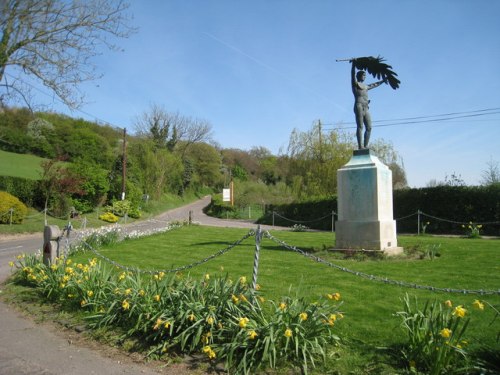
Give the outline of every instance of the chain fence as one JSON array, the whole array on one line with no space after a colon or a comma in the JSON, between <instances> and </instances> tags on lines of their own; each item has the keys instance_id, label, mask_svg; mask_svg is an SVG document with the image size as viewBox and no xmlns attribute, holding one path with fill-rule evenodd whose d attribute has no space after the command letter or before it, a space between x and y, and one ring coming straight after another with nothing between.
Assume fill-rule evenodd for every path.
<instances>
[{"instance_id":1,"label":"chain fence","mask_svg":"<svg viewBox=\"0 0 500 375\"><path fill-rule=\"evenodd\" d=\"M386 277L382 277L352 270L342 266L337 265L323 259L280 240L269 233L269 231L265 231L263 235L267 238L278 244L285 249L295 252L303 256L330 267L356 276L370 280L399 286L407 288L420 289L436 292L441 292L463 294L494 295L492 294L500 295L500 290L473 290L450 288L444 288L422 285L400 281L392 280Z\"/></svg>"},{"instance_id":2,"label":"chain fence","mask_svg":"<svg viewBox=\"0 0 500 375\"><path fill-rule=\"evenodd\" d=\"M244 241L251 237L255 236L255 251L252 282L254 289L257 284L257 277L259 262L259 256L262 238L267 238L285 249L299 254L314 261L339 271L347 273L364 279L389 285L393 285L406 288L425 290L433 292L440 292L458 294L491 295L500 295L500 290L487 290L479 289L475 290L454 288L448 287L447 288L424 285L397 280L353 270L333 263L299 248L295 246L290 245L274 236L268 231L261 231L260 226L255 230L252 229L242 237L228 246L204 258L183 266L162 269L144 270L137 267L127 266L115 261L104 255L92 245L88 243L86 239L91 231L79 233L79 243L100 258L112 265L126 272L133 272L152 275L160 273L166 273L179 272L199 266L228 253ZM164 232L181 226L177 225L150 231L134 234L133 231L125 236L129 238L134 238L159 232L160 230ZM68 239L72 228L68 226L66 234ZM65 254L69 254L69 241L67 241ZM115 230L119 231L123 229L116 224Z\"/></svg>"}]
</instances>

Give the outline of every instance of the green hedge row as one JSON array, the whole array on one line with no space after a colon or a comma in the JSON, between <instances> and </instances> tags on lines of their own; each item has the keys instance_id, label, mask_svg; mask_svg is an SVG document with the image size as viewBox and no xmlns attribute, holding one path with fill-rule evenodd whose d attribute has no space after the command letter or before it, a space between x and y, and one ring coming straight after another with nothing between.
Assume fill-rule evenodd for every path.
<instances>
[{"instance_id":1,"label":"green hedge row","mask_svg":"<svg viewBox=\"0 0 500 375\"><path fill-rule=\"evenodd\" d=\"M332 230L332 212L337 212L337 197L329 197L331 198L318 199L305 202L298 202L289 204L271 205L266 208L266 214L258 222L262 224L273 224L277 226L291 227L295 224L300 224L312 229L327 230Z\"/></svg>"},{"instance_id":2,"label":"green hedge row","mask_svg":"<svg viewBox=\"0 0 500 375\"><path fill-rule=\"evenodd\" d=\"M19 177L5 176L0 176L0 190L5 191L16 197L26 205L30 207L33 207L41 204L40 197L41 197L39 185L39 181Z\"/></svg>"},{"instance_id":3,"label":"green hedge row","mask_svg":"<svg viewBox=\"0 0 500 375\"><path fill-rule=\"evenodd\" d=\"M423 213L420 217L422 222L429 223L426 229L426 233L435 234L465 234L467 228L462 228L462 223L483 223L480 234L500 236L500 184L487 186L466 186L462 187L446 186L441 186L429 188L398 190L394 192L394 215L396 219L415 213L419 210ZM417 233L417 215L397 221L398 233Z\"/></svg>"},{"instance_id":4,"label":"green hedge row","mask_svg":"<svg viewBox=\"0 0 500 375\"><path fill-rule=\"evenodd\" d=\"M500 236L500 184L488 186L466 187L443 186L428 188L396 190L393 195L394 205L394 217L397 221L397 227L398 233L417 233L418 227L417 222L419 209L422 213L420 217L422 223L429 223L426 228L426 233L433 234L465 234L467 229L462 227L462 223L483 223L480 233L486 235ZM280 205L272 205L267 208L265 216L258 221L263 224L273 224L279 226L292 226L297 222L313 229L331 230L331 211L337 212L337 201L336 197L319 200ZM399 219L410 215L409 218Z\"/></svg>"}]
</instances>

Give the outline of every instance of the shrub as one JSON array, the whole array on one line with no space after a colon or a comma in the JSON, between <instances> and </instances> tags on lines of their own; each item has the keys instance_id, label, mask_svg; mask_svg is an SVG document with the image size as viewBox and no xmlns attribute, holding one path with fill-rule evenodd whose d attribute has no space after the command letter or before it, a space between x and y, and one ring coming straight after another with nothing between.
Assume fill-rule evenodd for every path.
<instances>
[{"instance_id":1,"label":"shrub","mask_svg":"<svg viewBox=\"0 0 500 375\"><path fill-rule=\"evenodd\" d=\"M117 216L110 212L106 212L106 213L100 215L99 218L101 220L112 223L116 223L119 219Z\"/></svg>"},{"instance_id":2,"label":"shrub","mask_svg":"<svg viewBox=\"0 0 500 375\"><path fill-rule=\"evenodd\" d=\"M14 224L19 224L23 221L27 214L28 210L26 206L16 197L4 191L0 191L0 223L5 224L13 223Z\"/></svg>"},{"instance_id":3,"label":"shrub","mask_svg":"<svg viewBox=\"0 0 500 375\"><path fill-rule=\"evenodd\" d=\"M114 201L111 206L107 206L106 209L107 210L118 216L123 217L126 215L132 218L140 218L141 216L140 210L134 206L132 202L128 200L124 200L120 201Z\"/></svg>"}]
</instances>

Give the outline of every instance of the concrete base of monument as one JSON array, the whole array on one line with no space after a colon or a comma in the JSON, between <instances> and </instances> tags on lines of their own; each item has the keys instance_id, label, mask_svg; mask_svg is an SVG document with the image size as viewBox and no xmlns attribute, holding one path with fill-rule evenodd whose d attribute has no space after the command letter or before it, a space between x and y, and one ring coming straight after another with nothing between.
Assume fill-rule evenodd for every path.
<instances>
[{"instance_id":1,"label":"concrete base of monument","mask_svg":"<svg viewBox=\"0 0 500 375\"><path fill-rule=\"evenodd\" d=\"M368 249L362 248L340 248L334 247L336 248L329 248L328 251L343 253L345 254L364 253L368 255L378 254L382 254L388 256L397 256L403 254L405 248L401 247L395 247L387 248L383 250Z\"/></svg>"},{"instance_id":2,"label":"concrete base of monument","mask_svg":"<svg viewBox=\"0 0 500 375\"><path fill-rule=\"evenodd\" d=\"M353 156L348 163L337 171L338 189L338 220L335 225L336 231L336 240L335 247L339 249L370 249L382 251L387 254L394 255L402 253L402 248L398 247L396 235L396 223L393 219L392 186L392 173L387 165L386 167L370 149L354 150Z\"/></svg>"}]
</instances>

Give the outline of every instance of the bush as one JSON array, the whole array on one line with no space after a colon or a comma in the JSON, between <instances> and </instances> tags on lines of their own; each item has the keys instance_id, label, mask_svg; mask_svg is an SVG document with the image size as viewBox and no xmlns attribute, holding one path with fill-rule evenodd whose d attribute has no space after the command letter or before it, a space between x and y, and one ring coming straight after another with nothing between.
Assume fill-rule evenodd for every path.
<instances>
[{"instance_id":1,"label":"bush","mask_svg":"<svg viewBox=\"0 0 500 375\"><path fill-rule=\"evenodd\" d=\"M106 210L111 212L115 215L122 217L126 215L129 217L139 219L141 216L140 210L134 206L132 202L128 200L121 201L114 201L111 206L106 206Z\"/></svg>"},{"instance_id":2,"label":"bush","mask_svg":"<svg viewBox=\"0 0 500 375\"><path fill-rule=\"evenodd\" d=\"M41 202L37 202L37 196L39 193L39 181L25 178L9 176L0 176L0 190L5 191L16 196L20 200L25 204L31 207L36 206Z\"/></svg>"},{"instance_id":3,"label":"bush","mask_svg":"<svg viewBox=\"0 0 500 375\"><path fill-rule=\"evenodd\" d=\"M110 212L106 212L106 213L100 215L99 218L101 220L112 223L116 223L119 219L117 216Z\"/></svg>"},{"instance_id":4,"label":"bush","mask_svg":"<svg viewBox=\"0 0 500 375\"><path fill-rule=\"evenodd\" d=\"M28 212L27 208L19 199L12 195L4 191L0 191L0 223L3 224L18 224L22 223Z\"/></svg>"}]
</instances>

